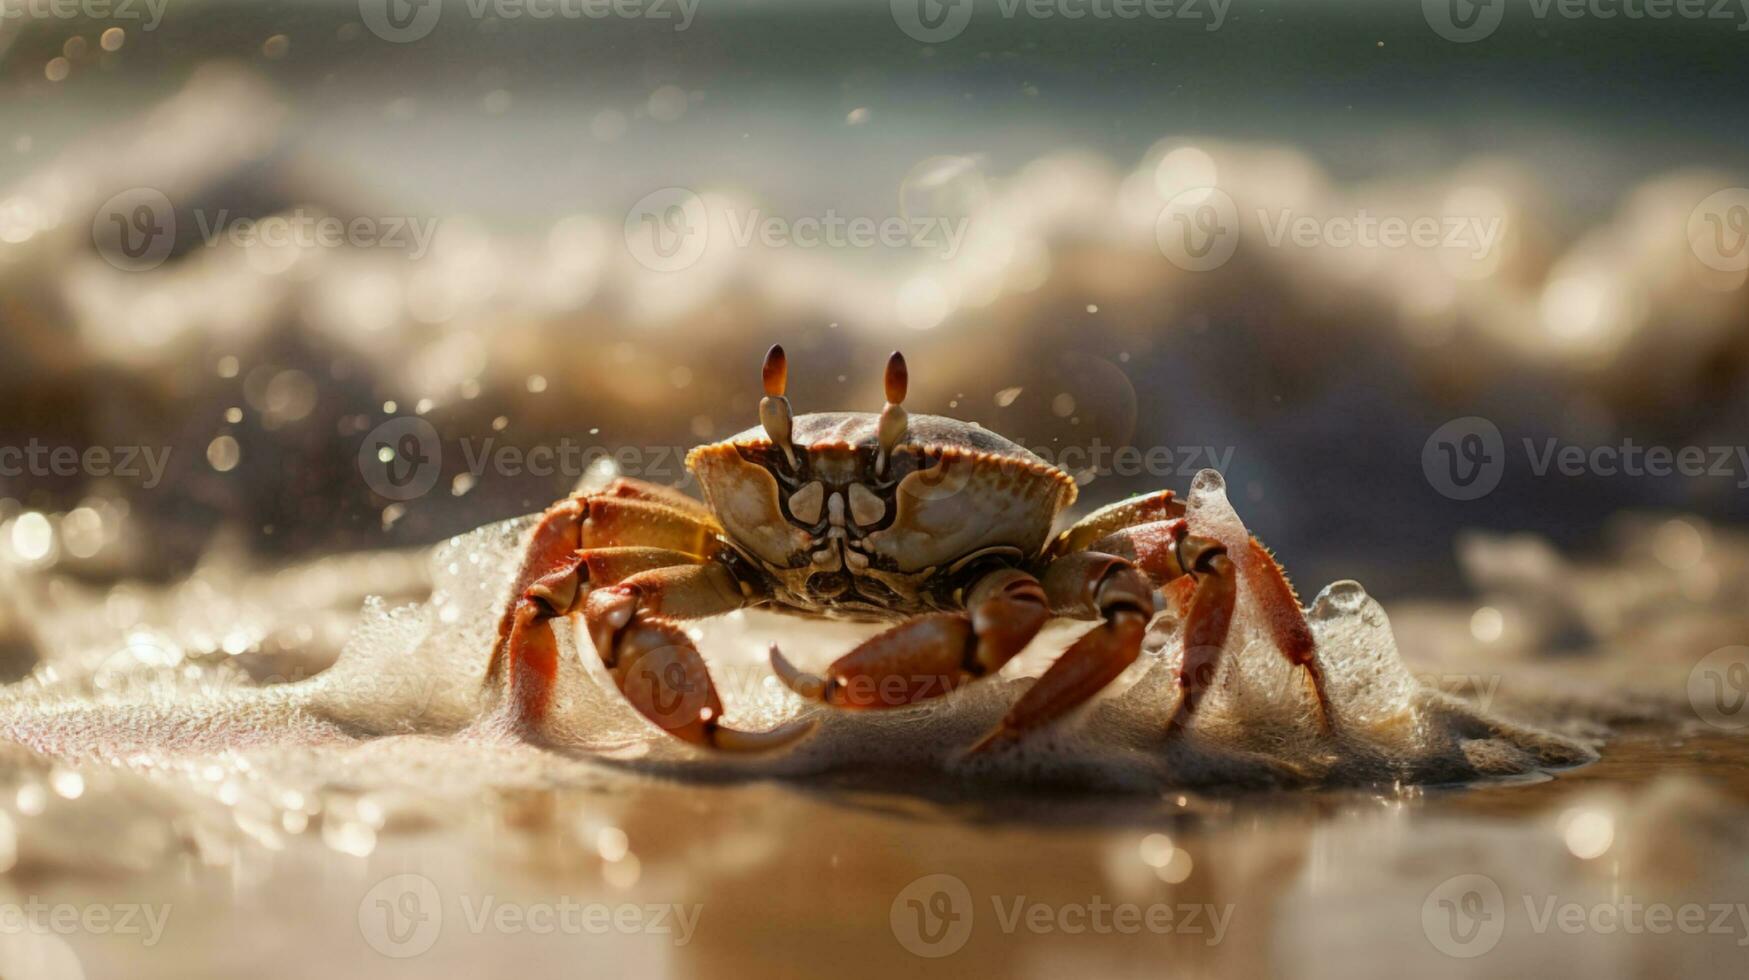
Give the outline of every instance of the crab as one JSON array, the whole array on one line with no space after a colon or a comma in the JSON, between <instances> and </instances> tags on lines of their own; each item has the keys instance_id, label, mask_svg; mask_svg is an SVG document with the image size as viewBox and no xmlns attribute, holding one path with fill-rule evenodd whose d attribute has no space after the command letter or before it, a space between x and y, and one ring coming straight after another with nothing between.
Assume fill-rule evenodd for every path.
<instances>
[{"instance_id":1,"label":"crab","mask_svg":"<svg viewBox=\"0 0 1749 980\"><path fill-rule=\"evenodd\" d=\"M950 418L906 413L907 365L896 351L887 362L882 412L794 415L786 395L787 358L779 345L765 355L759 426L689 452L685 463L703 488L702 502L674 488L627 478L556 502L534 525L497 633L485 681L518 726L536 732L552 709L559 657L554 621L579 617L608 674L635 711L681 741L731 753L784 747L808 734L816 722L808 716L760 733L729 728L707 665L681 622L757 607L813 616L896 622L815 675L799 669L772 643L770 662L777 679L802 697L839 709L891 709L934 698L998 672L1055 616L1098 621L1053 662L972 751L986 750L1048 725L1095 695L1139 657L1146 629L1164 602L1184 618L1181 697L1168 728L1181 729L1213 677L1233 616L1241 579L1256 598L1270 641L1290 663L1306 671L1326 728L1331 714L1313 636L1285 573L1256 538L1235 550L1191 528L1184 503L1168 489L1104 506L1053 536L1059 518L1078 496L1075 480L1033 453L984 428Z\"/></svg>"}]
</instances>

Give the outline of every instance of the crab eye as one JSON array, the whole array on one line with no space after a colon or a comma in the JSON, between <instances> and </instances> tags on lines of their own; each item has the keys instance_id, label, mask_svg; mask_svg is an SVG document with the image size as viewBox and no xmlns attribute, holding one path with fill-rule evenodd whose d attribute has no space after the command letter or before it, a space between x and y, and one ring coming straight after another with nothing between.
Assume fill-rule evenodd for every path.
<instances>
[{"instance_id":1,"label":"crab eye","mask_svg":"<svg viewBox=\"0 0 1749 980\"><path fill-rule=\"evenodd\" d=\"M852 484L849 488L849 502L853 520L860 527L866 527L875 524L886 514L886 505L878 496L861 484Z\"/></svg>"},{"instance_id":2,"label":"crab eye","mask_svg":"<svg viewBox=\"0 0 1749 980\"><path fill-rule=\"evenodd\" d=\"M818 480L799 489L789 497L788 503L791 514L798 520L807 524L814 524L820 519L824 495L824 488Z\"/></svg>"}]
</instances>

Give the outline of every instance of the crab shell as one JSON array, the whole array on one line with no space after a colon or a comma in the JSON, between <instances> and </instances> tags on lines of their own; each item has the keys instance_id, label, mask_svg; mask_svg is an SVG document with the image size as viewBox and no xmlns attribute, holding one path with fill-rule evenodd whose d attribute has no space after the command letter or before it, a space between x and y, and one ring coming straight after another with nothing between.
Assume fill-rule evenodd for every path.
<instances>
[{"instance_id":1,"label":"crab shell","mask_svg":"<svg viewBox=\"0 0 1749 980\"><path fill-rule=\"evenodd\" d=\"M927 584L939 571L957 571L979 557L1000 556L1018 563L1039 555L1059 514L1075 500L1076 486L1068 475L1017 444L977 426L942 416L910 415L904 437L883 461L878 439L879 416L865 413L820 413L795 417L792 430L793 455L757 426L724 441L694 448L686 460L734 548L758 562L788 590L790 603L811 608L834 607L835 590L893 608L927 604Z\"/></svg>"}]
</instances>

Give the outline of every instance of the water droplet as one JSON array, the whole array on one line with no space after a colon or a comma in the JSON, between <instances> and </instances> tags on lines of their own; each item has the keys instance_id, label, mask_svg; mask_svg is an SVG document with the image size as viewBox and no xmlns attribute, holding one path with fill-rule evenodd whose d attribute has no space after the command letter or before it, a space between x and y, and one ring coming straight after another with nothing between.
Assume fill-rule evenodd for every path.
<instances>
[{"instance_id":1,"label":"water droplet","mask_svg":"<svg viewBox=\"0 0 1749 980\"><path fill-rule=\"evenodd\" d=\"M1311 610L1312 618L1326 620L1359 614L1368 603L1369 597L1361 583L1351 580L1342 580L1326 586L1318 596Z\"/></svg>"},{"instance_id":2,"label":"water droplet","mask_svg":"<svg viewBox=\"0 0 1749 980\"><path fill-rule=\"evenodd\" d=\"M1224 479L1218 471L1206 468L1199 471L1191 482L1191 491L1192 495L1201 494L1226 494L1226 485Z\"/></svg>"}]
</instances>

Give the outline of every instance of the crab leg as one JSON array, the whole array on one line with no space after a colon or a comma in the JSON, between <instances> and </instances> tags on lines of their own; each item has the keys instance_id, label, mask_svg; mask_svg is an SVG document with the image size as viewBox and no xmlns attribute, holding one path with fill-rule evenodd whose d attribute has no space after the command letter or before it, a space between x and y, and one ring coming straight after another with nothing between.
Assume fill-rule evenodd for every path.
<instances>
[{"instance_id":1,"label":"crab leg","mask_svg":"<svg viewBox=\"0 0 1749 980\"><path fill-rule=\"evenodd\" d=\"M1019 700L994 730L972 747L973 752L982 751L1050 723L1086 701L1112 681L1138 657L1146 627L1157 609L1151 584L1143 573L1122 557L1094 552L1079 552L1054 561L1046 570L1043 583L1055 614L1104 620L1064 652Z\"/></svg>"},{"instance_id":2,"label":"crab leg","mask_svg":"<svg viewBox=\"0 0 1749 980\"><path fill-rule=\"evenodd\" d=\"M709 525L716 524L715 518L701 502L681 491L671 487L626 477L616 477L597 493L590 494L590 498L626 498L660 504L682 512L697 521Z\"/></svg>"},{"instance_id":3,"label":"crab leg","mask_svg":"<svg viewBox=\"0 0 1749 980\"><path fill-rule=\"evenodd\" d=\"M1314 638L1297 599L1280 566L1257 539L1250 539L1243 554L1231 557L1220 542L1190 534L1185 520L1159 521L1123 529L1100 540L1094 547L1129 557L1157 583L1175 585L1187 577L1196 584L1189 598L1180 681L1184 695L1180 712L1172 724L1176 729L1193 712L1213 676L1231 623L1239 579L1243 579L1256 598L1273 645L1292 665L1305 669L1319 706L1322 725L1331 727L1332 712Z\"/></svg>"},{"instance_id":4,"label":"crab leg","mask_svg":"<svg viewBox=\"0 0 1749 980\"><path fill-rule=\"evenodd\" d=\"M1002 569L981 577L967 595L967 612L927 614L915 617L868 640L827 668L824 678L805 673L785 658L775 644L771 648L772 667L784 684L803 696L840 708L869 709L898 707L940 696L970 681L993 673L1027 646L1049 616L1045 590L1033 576L1017 569Z\"/></svg>"},{"instance_id":5,"label":"crab leg","mask_svg":"<svg viewBox=\"0 0 1749 980\"><path fill-rule=\"evenodd\" d=\"M1100 550L1099 541L1122 529L1186 516L1186 507L1170 489L1138 496L1097 509L1058 536L1050 552L1058 556L1084 550Z\"/></svg>"},{"instance_id":6,"label":"crab leg","mask_svg":"<svg viewBox=\"0 0 1749 980\"><path fill-rule=\"evenodd\" d=\"M665 499L665 488L619 480L602 494L570 498L551 507L534 529L495 643L486 683L504 685L518 724L537 727L550 710L559 652L551 622L556 618L583 614L592 640L620 691L641 714L683 740L729 750L749 751L782 745L805 733L811 725L792 725L767 733L739 733L719 725L722 708L701 656L673 619L713 615L741 607L746 599L729 570L706 557L715 523Z\"/></svg>"}]
</instances>

